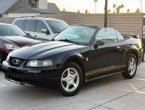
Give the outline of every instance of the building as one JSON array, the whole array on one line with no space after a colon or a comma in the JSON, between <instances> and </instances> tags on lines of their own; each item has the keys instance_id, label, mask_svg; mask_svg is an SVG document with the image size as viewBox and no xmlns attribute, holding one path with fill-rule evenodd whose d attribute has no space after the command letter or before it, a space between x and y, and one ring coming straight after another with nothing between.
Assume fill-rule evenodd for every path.
<instances>
[{"instance_id":1,"label":"building","mask_svg":"<svg viewBox=\"0 0 145 110\"><path fill-rule=\"evenodd\" d=\"M59 8L55 5L57 4L52 3L48 3L47 0L0 0L0 16L16 17L25 16L37 16L39 14L55 14L60 12Z\"/></svg>"}]
</instances>

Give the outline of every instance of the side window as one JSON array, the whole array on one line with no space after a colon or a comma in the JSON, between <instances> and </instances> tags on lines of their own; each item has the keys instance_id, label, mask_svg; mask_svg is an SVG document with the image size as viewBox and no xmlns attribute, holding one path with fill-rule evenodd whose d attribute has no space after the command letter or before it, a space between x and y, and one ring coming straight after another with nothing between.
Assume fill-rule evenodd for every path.
<instances>
[{"instance_id":1,"label":"side window","mask_svg":"<svg viewBox=\"0 0 145 110\"><path fill-rule=\"evenodd\" d=\"M24 30L24 26L25 20L16 20L14 23L14 25L18 26L20 29Z\"/></svg>"},{"instance_id":2,"label":"side window","mask_svg":"<svg viewBox=\"0 0 145 110\"><path fill-rule=\"evenodd\" d=\"M36 26L36 20L27 20L25 26L25 31L35 32Z\"/></svg>"},{"instance_id":3,"label":"side window","mask_svg":"<svg viewBox=\"0 0 145 110\"><path fill-rule=\"evenodd\" d=\"M36 28L36 32L40 32L38 33L42 32L42 29L47 29L46 25L41 21L38 21L37 24Z\"/></svg>"},{"instance_id":4,"label":"side window","mask_svg":"<svg viewBox=\"0 0 145 110\"><path fill-rule=\"evenodd\" d=\"M119 33L116 29L115 31L118 41L123 41L124 39L124 37L120 34L122 33Z\"/></svg>"},{"instance_id":5,"label":"side window","mask_svg":"<svg viewBox=\"0 0 145 110\"><path fill-rule=\"evenodd\" d=\"M99 30L96 36L96 40L100 40L104 42L106 44L112 43L113 42L117 42L117 39L116 34L114 30L115 29L109 28L101 28L103 29Z\"/></svg>"}]
</instances>

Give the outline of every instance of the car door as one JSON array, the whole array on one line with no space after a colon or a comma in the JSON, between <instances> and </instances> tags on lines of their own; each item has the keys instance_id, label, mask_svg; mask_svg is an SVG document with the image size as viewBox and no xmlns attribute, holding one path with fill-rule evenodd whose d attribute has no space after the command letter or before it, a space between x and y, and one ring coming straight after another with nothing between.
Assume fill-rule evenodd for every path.
<instances>
[{"instance_id":1,"label":"car door","mask_svg":"<svg viewBox=\"0 0 145 110\"><path fill-rule=\"evenodd\" d=\"M15 20L13 24L17 26L22 30L24 31L24 26L26 22L26 20Z\"/></svg>"},{"instance_id":2,"label":"car door","mask_svg":"<svg viewBox=\"0 0 145 110\"><path fill-rule=\"evenodd\" d=\"M37 38L44 40L51 40L52 36L51 38L51 33L49 29L47 27L45 23L39 20L37 21L36 30L36 34ZM48 32L43 32L43 30L47 31Z\"/></svg>"},{"instance_id":3,"label":"car door","mask_svg":"<svg viewBox=\"0 0 145 110\"><path fill-rule=\"evenodd\" d=\"M118 70L120 69L123 62L123 54L121 49L119 45L118 44L118 40L115 32L114 29L110 28L102 28L96 35L95 39L97 40L95 41L100 41L104 43L104 45L98 45L97 49L96 47L95 49L93 45L92 48L90 56L89 65L90 72L89 74L88 72L88 77L90 73L91 76L91 77L105 75L103 74L108 74L116 71L120 71Z\"/></svg>"},{"instance_id":4,"label":"car door","mask_svg":"<svg viewBox=\"0 0 145 110\"><path fill-rule=\"evenodd\" d=\"M36 20L28 19L27 21L26 19L25 27L24 31L25 29L25 33L31 34L32 37L36 38L36 31L35 33L36 29L36 25L37 21Z\"/></svg>"}]
</instances>

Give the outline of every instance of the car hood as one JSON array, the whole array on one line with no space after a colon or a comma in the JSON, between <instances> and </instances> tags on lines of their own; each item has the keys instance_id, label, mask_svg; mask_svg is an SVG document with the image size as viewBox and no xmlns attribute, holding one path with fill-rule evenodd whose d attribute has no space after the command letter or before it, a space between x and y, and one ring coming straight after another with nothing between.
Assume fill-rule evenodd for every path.
<instances>
[{"instance_id":1,"label":"car hood","mask_svg":"<svg viewBox=\"0 0 145 110\"><path fill-rule=\"evenodd\" d=\"M5 38L10 41L13 42L20 47L21 47L32 44L38 43L39 41L29 38L20 36L6 36Z\"/></svg>"},{"instance_id":2,"label":"car hood","mask_svg":"<svg viewBox=\"0 0 145 110\"><path fill-rule=\"evenodd\" d=\"M60 54L67 51L80 50L78 49L86 48L86 46L74 44L72 43L63 42L59 41L48 41L50 42L40 43L35 45L29 46L16 50L11 53L10 54L11 57L14 57L24 59L42 59L46 57L58 54Z\"/></svg>"}]
</instances>

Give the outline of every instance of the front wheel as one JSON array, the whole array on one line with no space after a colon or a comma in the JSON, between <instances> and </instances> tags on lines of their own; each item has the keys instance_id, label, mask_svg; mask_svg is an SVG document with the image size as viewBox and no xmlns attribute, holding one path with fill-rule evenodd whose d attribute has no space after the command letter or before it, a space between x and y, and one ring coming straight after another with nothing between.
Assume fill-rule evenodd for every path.
<instances>
[{"instance_id":1,"label":"front wheel","mask_svg":"<svg viewBox=\"0 0 145 110\"><path fill-rule=\"evenodd\" d=\"M135 76L137 68L137 59L135 55L133 54L131 54L129 58L127 60L127 65L125 70L126 71L122 73L123 77L127 79L131 79Z\"/></svg>"},{"instance_id":2,"label":"front wheel","mask_svg":"<svg viewBox=\"0 0 145 110\"><path fill-rule=\"evenodd\" d=\"M0 68L1 70L2 62L2 55L0 51Z\"/></svg>"},{"instance_id":3,"label":"front wheel","mask_svg":"<svg viewBox=\"0 0 145 110\"><path fill-rule=\"evenodd\" d=\"M62 94L62 95L67 96L72 96L76 94L77 94L81 87L83 83L83 74L81 69L76 63L70 62L70 64L69 62L63 71L60 78L59 83L59 89Z\"/></svg>"}]
</instances>

